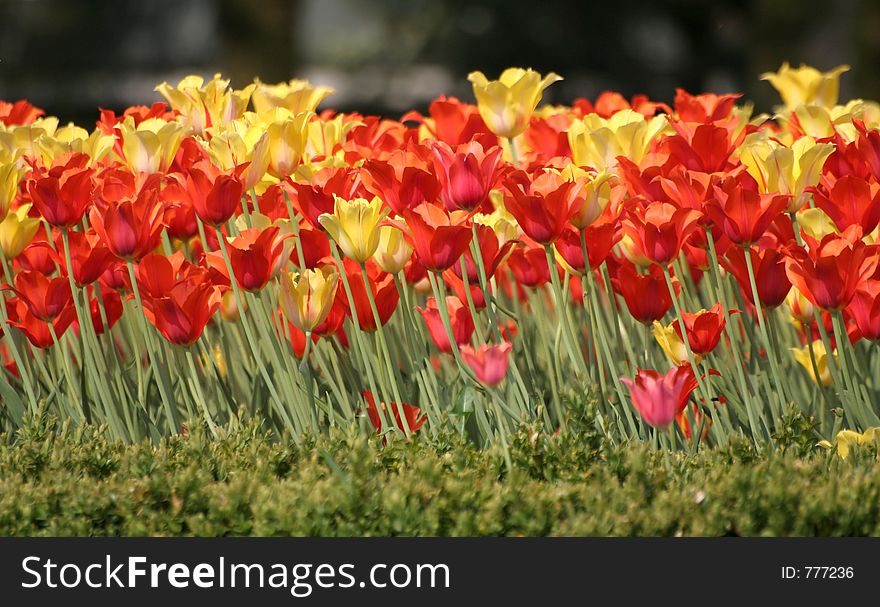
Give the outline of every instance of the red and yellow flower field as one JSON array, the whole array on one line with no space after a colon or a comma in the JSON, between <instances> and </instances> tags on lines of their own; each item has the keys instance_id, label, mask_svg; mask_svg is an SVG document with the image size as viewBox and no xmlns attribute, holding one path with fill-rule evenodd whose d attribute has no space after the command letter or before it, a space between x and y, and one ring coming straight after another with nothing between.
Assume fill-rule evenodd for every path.
<instances>
[{"instance_id":1,"label":"red and yellow flower field","mask_svg":"<svg viewBox=\"0 0 880 607\"><path fill-rule=\"evenodd\" d=\"M540 105L544 90L562 78L511 67L493 81L478 71L470 74L476 104L441 96L424 115L413 111L397 120L317 109L334 91L302 81L232 89L228 80L193 77L156 87L164 101L115 113L104 109L93 129L63 124L25 101L0 104L0 247L2 251L0 429L16 429L38 411L105 426L108 436L132 442L188 431L188 424L200 423L212 434L259 416L276 434L294 439L358 423L389 441L454 429L481 445L506 442L521 424L537 424L550 433L565 429L573 403L598 394L595 428L614 443L636 440L687 450L745 435L759 449L772 446L780 421L793 410L815 418L822 443L845 457L854 445L874 441L880 390L880 104L861 100L838 102L838 80L847 68L826 72L786 65L764 77L782 96L774 114L758 114L737 95L693 95L679 88L672 106L609 92L565 106Z\"/></svg>"}]
</instances>

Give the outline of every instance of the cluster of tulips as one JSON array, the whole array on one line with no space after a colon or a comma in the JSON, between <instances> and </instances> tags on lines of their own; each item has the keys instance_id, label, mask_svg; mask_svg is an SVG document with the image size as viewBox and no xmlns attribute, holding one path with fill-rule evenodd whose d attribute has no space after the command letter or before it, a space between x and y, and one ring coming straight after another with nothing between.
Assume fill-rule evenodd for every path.
<instances>
[{"instance_id":1,"label":"cluster of tulips","mask_svg":"<svg viewBox=\"0 0 880 607\"><path fill-rule=\"evenodd\" d=\"M235 89L218 76L156 87L164 102L101 113L94 130L65 125L26 102L0 103L0 331L0 414L7 429L42 409L79 422L104 423L110 435L131 441L185 431L187 423L202 423L214 433L250 414L297 440L330 427L359 423L390 439L451 429L506 449L509 432L525 423L552 433L565 428L576 411L612 440L643 439L672 449L746 435L759 446L771 444L784 417L796 411L814 417L824 437L880 426L875 401L880 393L880 243L880 105L860 100L838 105L838 80L845 66L829 72L786 66L764 76L783 98L774 115L756 115L735 95L691 94L679 88L672 105L610 93L564 106L540 105L544 90L561 77L511 67L492 82L479 72L469 75L477 104L444 97L397 120L316 109L334 91L302 81ZM584 411L590 392L599 405Z\"/></svg>"}]
</instances>

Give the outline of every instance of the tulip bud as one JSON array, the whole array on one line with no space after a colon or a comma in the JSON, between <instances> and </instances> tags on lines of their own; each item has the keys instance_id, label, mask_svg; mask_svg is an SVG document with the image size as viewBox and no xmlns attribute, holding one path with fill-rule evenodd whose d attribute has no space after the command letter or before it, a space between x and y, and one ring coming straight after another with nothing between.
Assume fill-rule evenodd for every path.
<instances>
[{"instance_id":1,"label":"tulip bud","mask_svg":"<svg viewBox=\"0 0 880 607\"><path fill-rule=\"evenodd\" d=\"M791 348L791 351L796 361L807 370L810 377L815 384L821 381L821 385L827 386L832 384L833 379L828 364L828 357L824 342L820 339L812 342L810 346L801 348ZM819 372L819 380L817 380L812 361L809 352L808 347L812 348L813 355ZM833 354L836 362L837 358L837 351L834 349Z\"/></svg>"},{"instance_id":2,"label":"tulip bud","mask_svg":"<svg viewBox=\"0 0 880 607\"><path fill-rule=\"evenodd\" d=\"M689 361L686 347L681 337L677 334L674 324L678 322L677 320L665 327L660 321L654 321L652 332L657 342L675 365L681 365ZM699 364L701 358L699 354L694 354L695 358L695 363Z\"/></svg>"},{"instance_id":3,"label":"tulip bud","mask_svg":"<svg viewBox=\"0 0 880 607\"><path fill-rule=\"evenodd\" d=\"M808 325L815 321L815 314L813 305L802 293L795 288L792 288L785 300L793 318L802 324Z\"/></svg>"},{"instance_id":4,"label":"tulip bud","mask_svg":"<svg viewBox=\"0 0 880 607\"><path fill-rule=\"evenodd\" d=\"M310 332L327 318L334 301L338 283L339 276L335 268L331 266L325 266L317 270L306 270L300 274L292 272L282 276L280 297L282 310L285 316L293 325L306 332Z\"/></svg>"},{"instance_id":5,"label":"tulip bud","mask_svg":"<svg viewBox=\"0 0 880 607\"><path fill-rule=\"evenodd\" d=\"M379 246L379 225L389 211L382 208L382 202L377 196L369 201L363 198L348 200L336 196L333 215L325 213L319 216L319 222L343 251L346 256L360 263L364 263L375 253Z\"/></svg>"},{"instance_id":6,"label":"tulip bud","mask_svg":"<svg viewBox=\"0 0 880 607\"><path fill-rule=\"evenodd\" d=\"M27 217L31 204L20 206L17 210L7 214L5 218L0 224L0 248L7 259L12 259L18 256L31 241L41 225L39 219Z\"/></svg>"},{"instance_id":7,"label":"tulip bud","mask_svg":"<svg viewBox=\"0 0 880 607\"><path fill-rule=\"evenodd\" d=\"M379 244L378 248L373 256L374 260L382 270L391 274L396 274L404 269L405 266L411 257L413 249L405 239L401 230L393 226L381 226L379 229Z\"/></svg>"}]
</instances>

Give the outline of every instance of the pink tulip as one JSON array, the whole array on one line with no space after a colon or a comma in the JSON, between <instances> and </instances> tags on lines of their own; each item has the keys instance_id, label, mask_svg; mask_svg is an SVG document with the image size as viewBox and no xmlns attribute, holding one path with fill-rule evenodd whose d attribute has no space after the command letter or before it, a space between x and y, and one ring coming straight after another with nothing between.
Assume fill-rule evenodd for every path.
<instances>
[{"instance_id":1,"label":"pink tulip","mask_svg":"<svg viewBox=\"0 0 880 607\"><path fill-rule=\"evenodd\" d=\"M666 428L673 420L677 414L683 411L697 385L695 376L690 366L679 366L671 368L665 375L661 375L655 370L639 370L634 381L622 376L621 381L629 388L632 402L644 420L651 426L657 428Z\"/></svg>"},{"instance_id":2,"label":"pink tulip","mask_svg":"<svg viewBox=\"0 0 880 607\"><path fill-rule=\"evenodd\" d=\"M461 347L461 358L473 371L479 381L486 386L493 387L497 385L505 378L509 365L509 357L512 346L508 341L498 345L483 344L475 350L470 346Z\"/></svg>"}]
</instances>

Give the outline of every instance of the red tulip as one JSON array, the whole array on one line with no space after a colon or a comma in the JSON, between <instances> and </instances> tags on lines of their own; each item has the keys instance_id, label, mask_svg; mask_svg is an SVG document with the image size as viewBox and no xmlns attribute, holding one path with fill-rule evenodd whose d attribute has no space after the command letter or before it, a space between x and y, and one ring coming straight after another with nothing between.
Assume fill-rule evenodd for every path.
<instances>
[{"instance_id":1,"label":"red tulip","mask_svg":"<svg viewBox=\"0 0 880 607\"><path fill-rule=\"evenodd\" d=\"M427 119L417 112L409 112L400 120L418 122L430 131L434 138L451 146L457 146L477 139L481 141L485 148L497 144L497 137L489 131L482 118L476 105L463 103L454 97L441 97L429 104L429 111L430 119Z\"/></svg>"},{"instance_id":2,"label":"red tulip","mask_svg":"<svg viewBox=\"0 0 880 607\"><path fill-rule=\"evenodd\" d=\"M807 188L813 193L816 206L825 212L834 222L838 229L843 230L852 225L860 225L864 234L870 233L880 222L880 185L875 182L869 184L866 180L852 175L845 175L836 181L829 191L824 188Z\"/></svg>"},{"instance_id":3,"label":"red tulip","mask_svg":"<svg viewBox=\"0 0 880 607\"><path fill-rule=\"evenodd\" d=\"M77 286L82 287L94 283L110 266L115 259L114 255L95 232L91 230L85 233L72 231L68 234L70 249L73 277ZM63 251L63 243L56 242L57 251L56 256L59 264L63 267L65 274L69 271L66 262L66 258Z\"/></svg>"},{"instance_id":4,"label":"red tulip","mask_svg":"<svg viewBox=\"0 0 880 607\"><path fill-rule=\"evenodd\" d=\"M639 370L634 380L624 377L620 380L629 388L632 403L647 424L656 428L666 428L685 407L698 384L690 365L672 367L664 376L653 370Z\"/></svg>"},{"instance_id":5,"label":"red tulip","mask_svg":"<svg viewBox=\"0 0 880 607\"><path fill-rule=\"evenodd\" d=\"M24 270L39 272L43 274L50 275L56 271L58 263L58 256L55 250L46 238L45 232L39 231L32 241L14 261L17 266Z\"/></svg>"},{"instance_id":6,"label":"red tulip","mask_svg":"<svg viewBox=\"0 0 880 607\"><path fill-rule=\"evenodd\" d=\"M424 267L435 272L441 272L449 268L458 261L471 242L471 229L462 223L454 223L448 213L438 206L425 203L413 209L403 209L403 216L406 222L405 226L400 226L408 236L418 258Z\"/></svg>"},{"instance_id":7,"label":"red tulip","mask_svg":"<svg viewBox=\"0 0 880 607\"><path fill-rule=\"evenodd\" d=\"M141 186L134 200L127 198L107 205L106 209L93 208L90 213L91 223L115 256L127 261L137 261L159 246L162 232L165 226L165 215L167 208L159 199L161 178L157 173L147 178Z\"/></svg>"},{"instance_id":8,"label":"red tulip","mask_svg":"<svg viewBox=\"0 0 880 607\"><path fill-rule=\"evenodd\" d=\"M725 316L720 303L716 303L710 310L693 313L682 312L682 315L687 333L688 342L693 353L701 355L708 354L717 346L726 323ZM679 339L683 339L679 322L674 322L673 327ZM731 313L737 311L731 309Z\"/></svg>"},{"instance_id":9,"label":"red tulip","mask_svg":"<svg viewBox=\"0 0 880 607\"><path fill-rule=\"evenodd\" d=\"M880 280L870 279L859 285L850 304L847 308L847 312L852 316L862 336L871 341L880 341Z\"/></svg>"},{"instance_id":10,"label":"red tulip","mask_svg":"<svg viewBox=\"0 0 880 607\"><path fill-rule=\"evenodd\" d=\"M463 345L469 343L475 329L474 322L470 310L457 296L447 296L446 304L450 319L450 323L453 337L458 345ZM424 320L434 344L440 351L448 354L452 352L452 347L443 323L436 299L432 297L427 300L426 308L417 308Z\"/></svg>"},{"instance_id":11,"label":"red tulip","mask_svg":"<svg viewBox=\"0 0 880 607\"><path fill-rule=\"evenodd\" d=\"M55 343L48 323L35 316L30 310L26 302L21 299L10 299L8 303L9 324L19 329L33 346L40 349L45 349L50 347ZM73 306L66 306L51 322L55 335L60 339L76 318L76 313Z\"/></svg>"},{"instance_id":12,"label":"red tulip","mask_svg":"<svg viewBox=\"0 0 880 607\"><path fill-rule=\"evenodd\" d=\"M424 202L433 203L438 197L440 190L440 184L433 174L416 166L407 166L400 162L396 166L388 162L380 160L368 160L363 164L362 178L365 188L372 194L380 197L397 215L401 214L404 208L412 208Z\"/></svg>"},{"instance_id":13,"label":"red tulip","mask_svg":"<svg viewBox=\"0 0 880 607\"><path fill-rule=\"evenodd\" d=\"M636 205L629 208L622 222L623 233L631 239L634 245L645 257L658 264L667 264L677 257L685 241L698 226L701 215L697 210L676 207L672 203L658 202L646 206Z\"/></svg>"},{"instance_id":14,"label":"red tulip","mask_svg":"<svg viewBox=\"0 0 880 607\"><path fill-rule=\"evenodd\" d=\"M839 235L828 234L819 243L807 236L809 251L797 246L789 248L786 263L786 271L789 279L795 287L815 305L827 310L842 310L850 303L858 286L875 273L878 265L878 246L868 245L861 239L862 234L860 226L852 226Z\"/></svg>"},{"instance_id":15,"label":"red tulip","mask_svg":"<svg viewBox=\"0 0 880 607\"><path fill-rule=\"evenodd\" d=\"M781 305L792 287L786 272L785 256L779 249L771 248L759 250L749 246L747 250L752 263L758 295L762 306L766 308L774 308ZM732 274L739 284L742 294L751 304L755 305L744 249L740 247L735 246L729 248L726 254L720 261L722 267Z\"/></svg>"},{"instance_id":16,"label":"red tulip","mask_svg":"<svg viewBox=\"0 0 880 607\"><path fill-rule=\"evenodd\" d=\"M260 291L267 285L272 276L286 259L282 256L286 240L292 235L280 233L278 226L273 226L264 230L252 229L245 230L236 238L229 240L227 248L233 272L239 287L250 292ZM209 265L228 278L228 270L221 252L213 252L206 255Z\"/></svg>"},{"instance_id":17,"label":"red tulip","mask_svg":"<svg viewBox=\"0 0 880 607\"><path fill-rule=\"evenodd\" d=\"M86 210L92 202L94 187L92 180L94 172L88 165L91 160L87 154L75 153L55 160L56 164L46 171L43 167L36 167L32 178L28 183L28 190L35 207L51 226L69 228L79 224Z\"/></svg>"},{"instance_id":18,"label":"red tulip","mask_svg":"<svg viewBox=\"0 0 880 607\"><path fill-rule=\"evenodd\" d=\"M454 151L448 144L438 141L433 144L433 159L436 173L441 186L441 197L448 210L460 210L472 211L488 200L489 191L495 186L501 174L502 164L501 156L502 150L498 145L487 150L476 140L457 146Z\"/></svg>"},{"instance_id":19,"label":"red tulip","mask_svg":"<svg viewBox=\"0 0 880 607\"><path fill-rule=\"evenodd\" d=\"M419 407L405 403L400 406L396 403L392 403L388 405L381 403L382 410L385 415L386 420L388 420L388 411L392 411L393 421L392 421L398 430L404 431L404 427L399 410L402 408L404 417L406 421L406 426L412 434L420 429L427 419L426 415L422 415ZM371 425L375 428L377 433L382 432L381 418L376 404L375 399L370 391L363 391L363 395L368 404L367 410Z\"/></svg>"},{"instance_id":20,"label":"red tulip","mask_svg":"<svg viewBox=\"0 0 880 607\"><path fill-rule=\"evenodd\" d=\"M612 249L621 240L621 234L618 226L613 223L603 223L601 224L593 224L585 230L584 239L590 268L594 270L598 269L611 253ZM577 272L584 273L586 269L581 242L581 235L579 230L570 227L566 229L554 245L556 249L569 266Z\"/></svg>"},{"instance_id":21,"label":"red tulip","mask_svg":"<svg viewBox=\"0 0 880 607\"><path fill-rule=\"evenodd\" d=\"M32 124L36 119L45 114L45 111L34 106L25 100L20 100L13 103L4 101L0 101L0 121L7 126L20 126Z\"/></svg>"},{"instance_id":22,"label":"red tulip","mask_svg":"<svg viewBox=\"0 0 880 607\"><path fill-rule=\"evenodd\" d=\"M399 293L392 275L383 271L371 260L366 263L368 280L380 320L384 327L397 308L399 301ZM376 331L377 327L365 286L360 266L355 261L345 258L343 262L361 330L368 332ZM341 292L341 301L347 314L351 317L351 307L344 289L338 289L337 298Z\"/></svg>"},{"instance_id":23,"label":"red tulip","mask_svg":"<svg viewBox=\"0 0 880 607\"><path fill-rule=\"evenodd\" d=\"M92 293L92 288L89 286L89 310L92 324L96 334L100 335L104 333L106 329L112 328L121 317L123 312L122 300L119 294L115 291L102 292L100 301L96 293ZM102 317L101 308L102 304L104 312ZM105 319L107 324L104 323Z\"/></svg>"},{"instance_id":24,"label":"red tulip","mask_svg":"<svg viewBox=\"0 0 880 607\"><path fill-rule=\"evenodd\" d=\"M729 116L737 99L741 97L741 94L732 94L722 95L708 94L692 95L681 88L677 88L674 103L674 108L678 118L684 121L705 123L723 120Z\"/></svg>"},{"instance_id":25,"label":"red tulip","mask_svg":"<svg viewBox=\"0 0 880 607\"><path fill-rule=\"evenodd\" d=\"M32 315L41 321L48 322L56 318L73 305L73 301L68 279L64 277L48 278L39 272L20 272L14 279L14 289L18 296L26 305Z\"/></svg>"},{"instance_id":26,"label":"red tulip","mask_svg":"<svg viewBox=\"0 0 880 607\"><path fill-rule=\"evenodd\" d=\"M204 223L213 227L223 226L235 213L237 209L241 207L243 188L242 182L234 176L220 174L213 179L204 171L197 168L191 168L186 181L186 189L195 212Z\"/></svg>"},{"instance_id":27,"label":"red tulip","mask_svg":"<svg viewBox=\"0 0 880 607\"><path fill-rule=\"evenodd\" d=\"M505 378L509 365L509 359L512 346L508 341L498 345L481 344L476 350L467 344L461 348L461 358L471 369L482 384L491 387L498 385Z\"/></svg>"},{"instance_id":28,"label":"red tulip","mask_svg":"<svg viewBox=\"0 0 880 607\"><path fill-rule=\"evenodd\" d=\"M526 287L537 288L551 281L551 277L546 255L542 248L534 247L516 247L508 258L507 263L513 273L518 285Z\"/></svg>"},{"instance_id":29,"label":"red tulip","mask_svg":"<svg viewBox=\"0 0 880 607\"><path fill-rule=\"evenodd\" d=\"M733 178L724 180L722 187L714 186L715 198L706 204L706 212L713 222L719 226L733 243L742 245L756 243L772 223L787 207L790 195L760 194L756 191L744 187Z\"/></svg>"},{"instance_id":30,"label":"red tulip","mask_svg":"<svg viewBox=\"0 0 880 607\"><path fill-rule=\"evenodd\" d=\"M144 315L171 344L187 346L194 344L201 336L206 325L220 306L221 295L219 289L208 283L194 283L187 281L179 281L165 296L158 298L144 297Z\"/></svg>"},{"instance_id":31,"label":"red tulip","mask_svg":"<svg viewBox=\"0 0 880 607\"><path fill-rule=\"evenodd\" d=\"M505 207L516 219L523 232L538 243L544 245L551 244L562 235L568 224L568 220L576 209L575 205L580 188L574 183L565 181L560 175L553 173L543 173L532 181L526 172L518 171L503 181L506 189L505 200Z\"/></svg>"},{"instance_id":32,"label":"red tulip","mask_svg":"<svg viewBox=\"0 0 880 607\"><path fill-rule=\"evenodd\" d=\"M651 265L648 274L638 274L634 266L627 262L619 266L612 283L616 291L622 295L630 313L636 320L644 324L650 324L664 317L672 305L672 301L670 295L662 269L657 265ZM673 284L677 294L680 290L680 286L677 280L673 278Z\"/></svg>"},{"instance_id":33,"label":"red tulip","mask_svg":"<svg viewBox=\"0 0 880 607\"><path fill-rule=\"evenodd\" d=\"M326 168L317 172L313 177L310 183L288 183L289 187L292 193L291 202L295 209L316 229L323 229L317 218L323 213L333 214L335 205L334 194L346 200L357 197L359 182L358 174L347 169L331 168Z\"/></svg>"},{"instance_id":34,"label":"red tulip","mask_svg":"<svg viewBox=\"0 0 880 607\"><path fill-rule=\"evenodd\" d=\"M487 279L493 277L498 267L508 256L512 247L517 243L509 240L499 247L498 237L492 228L481 224L473 224L477 233L478 249L481 255L483 267L485 271ZM478 269L471 249L467 248L464 252L463 257L467 271L468 280L472 284L478 283L479 277ZM458 278L463 278L461 264L452 264L451 270Z\"/></svg>"}]
</instances>

